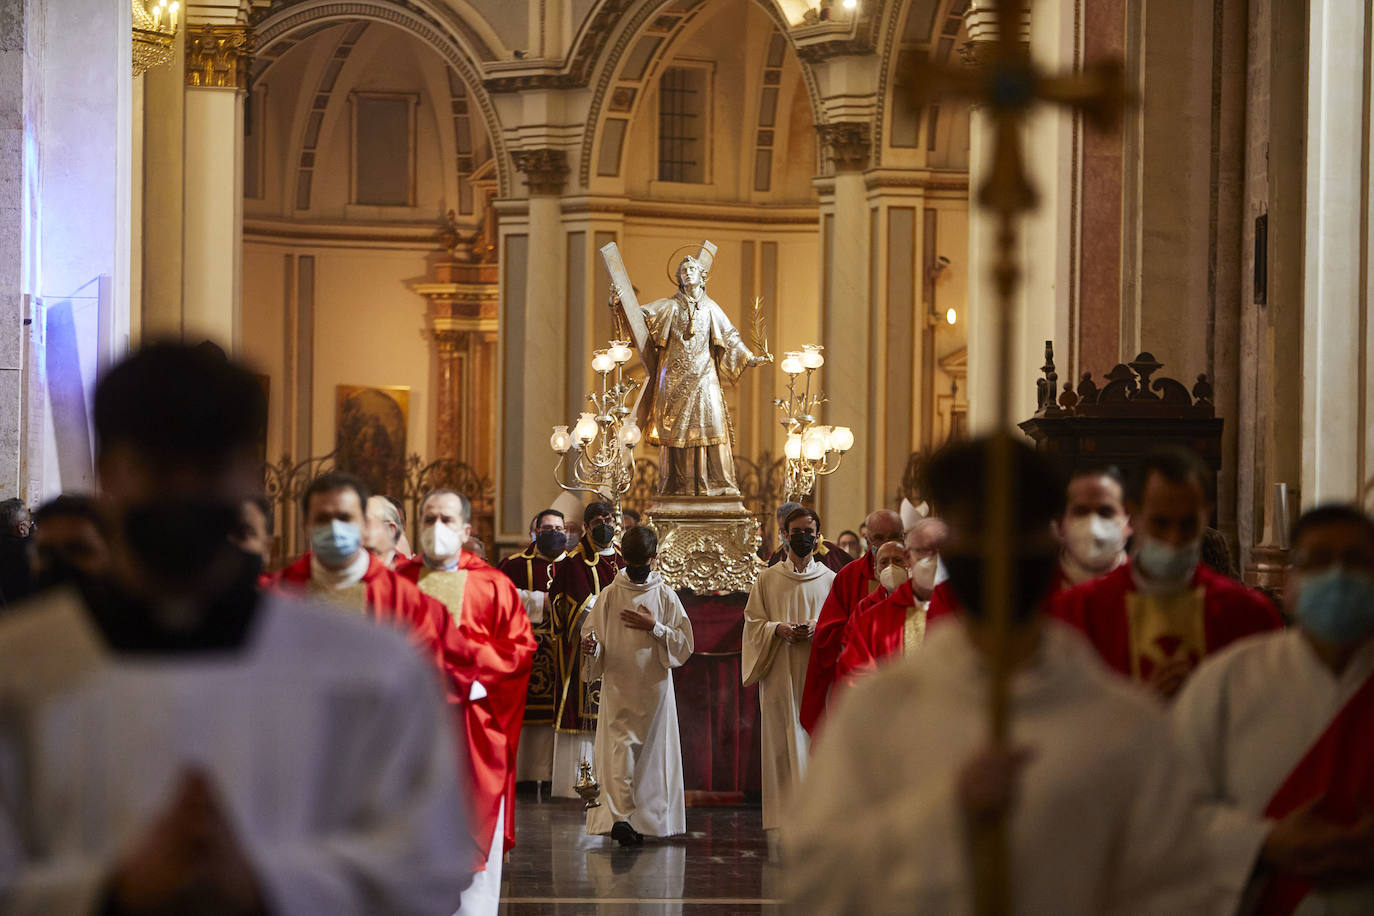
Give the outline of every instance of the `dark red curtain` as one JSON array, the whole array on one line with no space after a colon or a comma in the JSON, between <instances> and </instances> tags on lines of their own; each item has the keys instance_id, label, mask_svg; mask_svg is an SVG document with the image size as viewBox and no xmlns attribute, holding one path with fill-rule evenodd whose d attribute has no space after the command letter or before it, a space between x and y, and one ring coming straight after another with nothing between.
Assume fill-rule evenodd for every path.
<instances>
[{"instance_id":1,"label":"dark red curtain","mask_svg":"<svg viewBox=\"0 0 1374 916\"><path fill-rule=\"evenodd\" d=\"M681 738L685 787L686 791L732 793L758 791L761 785L758 686L741 686L740 658L743 614L748 595L741 593L702 597L684 591L679 594L693 627L695 651L687 664L673 671Z\"/></svg>"}]
</instances>

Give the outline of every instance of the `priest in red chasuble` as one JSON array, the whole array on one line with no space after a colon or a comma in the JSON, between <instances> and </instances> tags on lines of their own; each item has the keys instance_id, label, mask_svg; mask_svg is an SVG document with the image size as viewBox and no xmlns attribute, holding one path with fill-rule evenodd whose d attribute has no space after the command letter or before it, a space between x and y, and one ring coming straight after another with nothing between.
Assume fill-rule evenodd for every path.
<instances>
[{"instance_id":1,"label":"priest in red chasuble","mask_svg":"<svg viewBox=\"0 0 1374 916\"><path fill-rule=\"evenodd\" d=\"M517 768L517 780L550 781L552 774L553 746L553 725L559 691L557 655L552 636L552 615L549 608L548 595L558 563L565 555L566 539L565 520L562 512L551 508L542 511L531 522L530 543L526 549L502 561L498 567L513 583L529 617L537 647L528 684Z\"/></svg>"},{"instance_id":2,"label":"priest in red chasuble","mask_svg":"<svg viewBox=\"0 0 1374 916\"><path fill-rule=\"evenodd\" d=\"M1217 901L1216 912L1273 913L1374 913L1374 746L1374 521L1353 505L1327 505L1306 512L1293 527L1291 561L1283 596L1297 627L1252 638L1205 662L1182 689L1171 711L1176 736L1191 770L1204 777L1205 836L1225 899Z\"/></svg>"},{"instance_id":3,"label":"priest in red chasuble","mask_svg":"<svg viewBox=\"0 0 1374 916\"><path fill-rule=\"evenodd\" d=\"M302 510L311 539L311 550L275 575L272 585L283 592L303 592L345 612L369 618L403 630L439 670L446 690L452 695L460 681L470 676L473 648L451 624L443 606L389 569L364 546L367 522L364 510L369 495L365 483L349 474L334 472L319 476L310 483L302 499Z\"/></svg>"},{"instance_id":4,"label":"priest in red chasuble","mask_svg":"<svg viewBox=\"0 0 1374 916\"><path fill-rule=\"evenodd\" d=\"M813 733L825 711L831 688L835 682L837 661L841 650L844 628L860 603L880 587L876 565L876 553L884 543L902 541L903 531L900 515L893 510L877 510L868 516L865 523L869 533L869 550L864 556L849 563L836 575L829 595L822 609L813 638L800 709L800 722L808 733Z\"/></svg>"},{"instance_id":5,"label":"priest in red chasuble","mask_svg":"<svg viewBox=\"0 0 1374 916\"><path fill-rule=\"evenodd\" d=\"M514 809L515 764L528 679L536 646L527 615L511 582L498 571L460 548L471 532L469 500L454 490L440 489L427 494L420 504L420 554L400 566L397 574L418 584L419 590L441 602L459 631L474 648L474 664L464 704L474 839L485 862L463 899L462 913L496 913L499 900L502 854L514 844Z\"/></svg>"},{"instance_id":6,"label":"priest in red chasuble","mask_svg":"<svg viewBox=\"0 0 1374 916\"><path fill-rule=\"evenodd\" d=\"M863 602L846 627L842 652L837 664L837 682L846 686L871 673L889 656L901 657L923 644L927 628L934 620L950 612L949 607L935 608L931 602L938 565L939 548L947 533L946 524L937 518L929 517L919 520L906 535L902 554L904 576L895 589L875 602L873 596ZM894 582L897 576L885 569L879 575ZM879 550L879 557L891 549L890 543Z\"/></svg>"},{"instance_id":7,"label":"priest in red chasuble","mask_svg":"<svg viewBox=\"0 0 1374 916\"><path fill-rule=\"evenodd\" d=\"M1202 658L1245 636L1282 627L1281 619L1265 596L1206 568L1200 561L1201 537L1211 510L1206 490L1209 471L1192 452L1168 447L1149 453L1137 471L1128 500L1136 540L1130 560L1105 576L1059 594L1051 601L1054 615L1083 631L1109 666L1132 679L1145 683L1164 697L1173 697Z\"/></svg>"},{"instance_id":8,"label":"priest in red chasuble","mask_svg":"<svg viewBox=\"0 0 1374 916\"><path fill-rule=\"evenodd\" d=\"M552 635L557 655L559 696L555 719L553 792L554 796L577 797L573 787L577 779L579 762L583 759L591 760L598 711L596 699L600 691L600 682L585 683L581 676L580 630L583 618L602 589L609 585L626 563L615 545L614 505L599 500L588 505L583 514L584 535L557 566L548 599L552 615Z\"/></svg>"}]
</instances>

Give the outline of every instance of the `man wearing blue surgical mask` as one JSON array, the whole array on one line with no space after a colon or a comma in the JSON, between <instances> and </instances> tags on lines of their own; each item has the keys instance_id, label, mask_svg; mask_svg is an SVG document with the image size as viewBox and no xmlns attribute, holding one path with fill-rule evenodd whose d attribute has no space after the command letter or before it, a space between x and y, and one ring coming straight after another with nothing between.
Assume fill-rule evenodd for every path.
<instances>
[{"instance_id":1,"label":"man wearing blue surgical mask","mask_svg":"<svg viewBox=\"0 0 1374 916\"><path fill-rule=\"evenodd\" d=\"M1146 684L1163 697L1173 697L1200 660L1242 637L1282 627L1278 613L1262 595L1212 571L1201 563L1201 537L1211 510L1207 489L1211 474L1195 453L1170 446L1152 451L1142 459L1126 495L1135 542L1129 561L1108 574L1055 596L1052 613L1082 630L1108 664L1122 674Z\"/></svg>"},{"instance_id":2,"label":"man wearing blue surgical mask","mask_svg":"<svg viewBox=\"0 0 1374 916\"><path fill-rule=\"evenodd\" d=\"M1216 904L1216 912L1374 913L1374 820L1369 813L1374 797L1374 521L1353 505L1328 505L1309 510L1295 524L1284 598L1297 627L1255 638L1202 665L1183 690L1171 711L1176 735L1192 771L1204 776L1209 841L1219 870L1217 884L1231 895Z\"/></svg>"}]
</instances>

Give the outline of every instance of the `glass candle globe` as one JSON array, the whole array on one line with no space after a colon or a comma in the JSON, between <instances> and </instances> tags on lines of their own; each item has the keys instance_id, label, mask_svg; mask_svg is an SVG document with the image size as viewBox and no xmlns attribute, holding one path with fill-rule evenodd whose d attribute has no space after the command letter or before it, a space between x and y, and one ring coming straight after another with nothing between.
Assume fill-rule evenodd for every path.
<instances>
[{"instance_id":1,"label":"glass candle globe","mask_svg":"<svg viewBox=\"0 0 1374 916\"><path fill-rule=\"evenodd\" d=\"M572 447L572 439L567 425L555 426L550 441L551 448L558 454L564 454Z\"/></svg>"},{"instance_id":2,"label":"glass candle globe","mask_svg":"<svg viewBox=\"0 0 1374 916\"><path fill-rule=\"evenodd\" d=\"M834 428L830 436L830 445L833 450L843 453L846 452L853 447L855 440L854 434L850 428L841 426Z\"/></svg>"},{"instance_id":3,"label":"glass candle globe","mask_svg":"<svg viewBox=\"0 0 1374 916\"><path fill-rule=\"evenodd\" d=\"M640 442L642 438L642 432L633 419L630 419L621 426L618 436L621 443L630 448L636 447Z\"/></svg>"},{"instance_id":4,"label":"glass candle globe","mask_svg":"<svg viewBox=\"0 0 1374 916\"><path fill-rule=\"evenodd\" d=\"M800 354L794 351L786 353L780 365L780 367L784 373L790 376L796 376L800 374L804 371Z\"/></svg>"},{"instance_id":5,"label":"glass candle globe","mask_svg":"<svg viewBox=\"0 0 1374 916\"><path fill-rule=\"evenodd\" d=\"M827 437L824 428L813 428L806 433L802 440L802 456L809 461L819 461L824 459L827 451Z\"/></svg>"},{"instance_id":6,"label":"glass candle globe","mask_svg":"<svg viewBox=\"0 0 1374 916\"><path fill-rule=\"evenodd\" d=\"M631 359L633 352L628 341L617 340L612 342L607 354L618 364L622 365Z\"/></svg>"},{"instance_id":7,"label":"glass candle globe","mask_svg":"<svg viewBox=\"0 0 1374 916\"><path fill-rule=\"evenodd\" d=\"M596 436L599 427L593 414L589 412L582 412L574 430L574 434L578 440L584 444L590 443Z\"/></svg>"},{"instance_id":8,"label":"glass candle globe","mask_svg":"<svg viewBox=\"0 0 1374 916\"><path fill-rule=\"evenodd\" d=\"M610 372L616 365L615 360L609 355L608 351L603 349L594 352L593 359L591 364L594 371L598 373L603 374Z\"/></svg>"},{"instance_id":9,"label":"glass candle globe","mask_svg":"<svg viewBox=\"0 0 1374 916\"><path fill-rule=\"evenodd\" d=\"M784 450L786 458L794 461L800 459L802 452L802 438L798 435L794 433L788 435L785 443Z\"/></svg>"},{"instance_id":10,"label":"glass candle globe","mask_svg":"<svg viewBox=\"0 0 1374 916\"><path fill-rule=\"evenodd\" d=\"M822 352L823 347L816 345L804 345L803 352L801 353L800 360L803 367L809 370L813 370L821 368L824 363L824 358Z\"/></svg>"}]
</instances>

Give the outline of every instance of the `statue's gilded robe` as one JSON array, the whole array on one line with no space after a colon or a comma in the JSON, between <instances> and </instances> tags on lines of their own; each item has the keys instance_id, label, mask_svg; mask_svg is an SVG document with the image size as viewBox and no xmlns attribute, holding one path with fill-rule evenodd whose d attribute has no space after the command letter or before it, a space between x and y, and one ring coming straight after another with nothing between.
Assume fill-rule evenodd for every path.
<instances>
[{"instance_id":1,"label":"statue's gilded robe","mask_svg":"<svg viewBox=\"0 0 1374 916\"><path fill-rule=\"evenodd\" d=\"M641 308L656 351L656 359L650 369L639 421L649 443L663 448L662 492L671 495L738 495L733 466L731 425L720 380L736 381L747 366L752 355L719 305L703 292L695 304L680 290L674 297L657 300Z\"/></svg>"}]
</instances>

